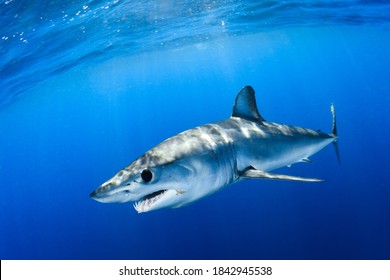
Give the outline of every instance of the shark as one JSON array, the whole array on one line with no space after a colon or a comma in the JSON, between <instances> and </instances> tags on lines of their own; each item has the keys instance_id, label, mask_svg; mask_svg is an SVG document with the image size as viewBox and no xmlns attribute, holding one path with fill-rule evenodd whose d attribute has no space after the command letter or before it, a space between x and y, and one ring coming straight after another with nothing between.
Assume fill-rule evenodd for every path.
<instances>
[{"instance_id":1,"label":"shark","mask_svg":"<svg viewBox=\"0 0 390 280\"><path fill-rule=\"evenodd\" d=\"M100 186L90 194L91 198L104 203L118 203L133 202L134 209L139 213L147 212L164 208L176 208L184 206L215 193L237 182L248 179L287 180L305 182L319 182L323 180L316 178L308 178L274 173L270 171L300 162L311 162L310 157L333 142L339 162L338 140L334 105L330 104L333 120L332 133L325 133L318 130L280 124L266 121L260 114L256 103L255 92L251 86L245 86L236 96L231 116L225 120L200 126L187 130L167 139L145 153Z\"/></svg>"}]
</instances>

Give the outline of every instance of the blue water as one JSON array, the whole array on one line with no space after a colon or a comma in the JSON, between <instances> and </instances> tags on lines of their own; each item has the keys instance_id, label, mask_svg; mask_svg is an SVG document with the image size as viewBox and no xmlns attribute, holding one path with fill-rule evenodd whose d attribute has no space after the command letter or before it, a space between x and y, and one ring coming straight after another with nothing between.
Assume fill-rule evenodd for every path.
<instances>
[{"instance_id":1,"label":"blue water","mask_svg":"<svg viewBox=\"0 0 390 280\"><path fill-rule=\"evenodd\" d=\"M390 134L390 1L45 1L2 0L0 6L0 259L390 259L390 176L388 170ZM323 178L325 182L316 184L262 180L243 181L187 207L137 214L131 204L101 204L89 198L90 192L140 155L163 140L188 128L229 118L236 93L248 83L255 89L260 112L266 120L327 131L331 129L330 103L334 102L337 110L341 166L330 146L312 157L313 164L301 163L281 169L276 173Z\"/></svg>"}]
</instances>

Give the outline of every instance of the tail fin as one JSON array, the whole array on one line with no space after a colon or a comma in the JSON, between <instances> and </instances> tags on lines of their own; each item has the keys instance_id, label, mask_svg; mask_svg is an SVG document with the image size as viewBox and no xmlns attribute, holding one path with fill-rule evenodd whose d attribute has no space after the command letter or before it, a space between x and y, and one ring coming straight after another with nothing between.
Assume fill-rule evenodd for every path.
<instances>
[{"instance_id":1,"label":"tail fin","mask_svg":"<svg viewBox=\"0 0 390 280\"><path fill-rule=\"evenodd\" d=\"M331 104L332 120L332 130L331 134L334 138L333 146L334 146L337 157L339 164L341 163L340 158L339 150L338 145L338 136L337 132L336 115L335 108L333 103Z\"/></svg>"}]
</instances>

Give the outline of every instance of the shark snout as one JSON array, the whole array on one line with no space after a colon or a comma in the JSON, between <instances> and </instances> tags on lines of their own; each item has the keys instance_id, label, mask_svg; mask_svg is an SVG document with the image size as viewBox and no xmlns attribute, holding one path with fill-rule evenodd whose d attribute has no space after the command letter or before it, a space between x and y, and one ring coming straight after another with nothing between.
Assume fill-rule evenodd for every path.
<instances>
[{"instance_id":1,"label":"shark snout","mask_svg":"<svg viewBox=\"0 0 390 280\"><path fill-rule=\"evenodd\" d=\"M119 203L128 201L133 200L131 191L128 189L123 189L123 186L117 185L110 182L106 182L100 186L90 194L90 197L95 200L104 203L108 203L119 202Z\"/></svg>"},{"instance_id":2,"label":"shark snout","mask_svg":"<svg viewBox=\"0 0 390 280\"><path fill-rule=\"evenodd\" d=\"M89 194L91 195L89 195L91 198L95 199L97 193L95 189L92 193Z\"/></svg>"},{"instance_id":3,"label":"shark snout","mask_svg":"<svg viewBox=\"0 0 390 280\"><path fill-rule=\"evenodd\" d=\"M111 197L110 196L100 190L100 188L99 188L95 190L89 195L92 199L93 199L100 202L111 202L107 200L113 200L109 198Z\"/></svg>"},{"instance_id":4,"label":"shark snout","mask_svg":"<svg viewBox=\"0 0 390 280\"><path fill-rule=\"evenodd\" d=\"M91 193L90 194L89 196L93 199L99 201L103 198L104 198L104 195L101 194L98 190L99 189L95 190Z\"/></svg>"}]
</instances>

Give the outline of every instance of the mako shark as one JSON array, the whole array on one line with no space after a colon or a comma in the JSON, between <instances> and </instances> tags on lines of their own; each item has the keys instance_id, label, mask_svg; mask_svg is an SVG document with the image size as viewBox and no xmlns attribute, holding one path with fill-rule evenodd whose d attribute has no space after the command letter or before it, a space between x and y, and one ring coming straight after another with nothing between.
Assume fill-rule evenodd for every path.
<instances>
[{"instance_id":1,"label":"mako shark","mask_svg":"<svg viewBox=\"0 0 390 280\"><path fill-rule=\"evenodd\" d=\"M246 86L238 94L235 101L231 117L226 120L197 127L187 130L162 142L137 159L95 190L89 195L98 202L111 203L117 202L121 203L133 201L135 210L139 213L165 208L178 208L210 195L238 181L251 178L279 180L287 180L307 182L317 182L322 180L315 178L308 178L270 173L272 170L299 162L310 162L309 157L322 149L330 143L334 144L338 158L336 118L333 103L331 109L333 120L333 128L330 134L324 133L320 131L268 122L259 114L256 103L254 90L250 86Z\"/></svg>"}]
</instances>

